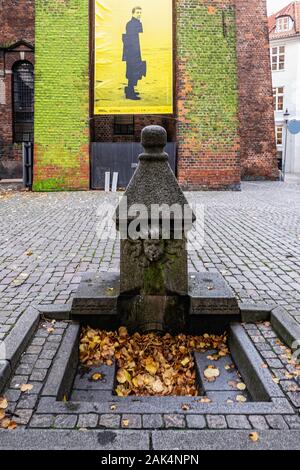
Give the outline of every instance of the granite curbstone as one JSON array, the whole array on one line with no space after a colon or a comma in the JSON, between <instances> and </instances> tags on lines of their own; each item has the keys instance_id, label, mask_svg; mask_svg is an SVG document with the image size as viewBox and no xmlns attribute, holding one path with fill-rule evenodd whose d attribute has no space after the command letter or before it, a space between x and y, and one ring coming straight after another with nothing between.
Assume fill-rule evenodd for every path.
<instances>
[{"instance_id":1,"label":"granite curbstone","mask_svg":"<svg viewBox=\"0 0 300 470\"><path fill-rule=\"evenodd\" d=\"M79 347L80 325L76 323L69 325L64 336L61 344L55 357L44 387L41 394L42 397L53 397L58 400L62 400L64 397L69 395L75 376L78 364Z\"/></svg>"},{"instance_id":2,"label":"granite curbstone","mask_svg":"<svg viewBox=\"0 0 300 470\"><path fill-rule=\"evenodd\" d=\"M277 307L272 310L271 317L271 325L278 335L284 342L288 347L293 348L293 347L297 341L300 343L300 326L298 322L282 307ZM299 344L296 345L299 347Z\"/></svg>"},{"instance_id":3,"label":"granite curbstone","mask_svg":"<svg viewBox=\"0 0 300 470\"><path fill-rule=\"evenodd\" d=\"M241 302L239 305L241 316L242 322L247 323L254 323L268 321L270 320L272 309L275 307L267 304L256 304L246 303Z\"/></svg>"},{"instance_id":4,"label":"granite curbstone","mask_svg":"<svg viewBox=\"0 0 300 470\"><path fill-rule=\"evenodd\" d=\"M0 363L0 394L3 391L12 373L11 367L9 362L5 360L1 360Z\"/></svg>"},{"instance_id":5,"label":"granite curbstone","mask_svg":"<svg viewBox=\"0 0 300 470\"><path fill-rule=\"evenodd\" d=\"M281 398L285 396L278 385L274 383L271 373L267 368L263 368L262 366L264 362L263 360L242 326L238 323L230 325L229 345L232 356L236 365L244 380L251 395L255 401L262 402L269 402L273 398Z\"/></svg>"},{"instance_id":6,"label":"granite curbstone","mask_svg":"<svg viewBox=\"0 0 300 470\"><path fill-rule=\"evenodd\" d=\"M43 305L39 305L38 308L41 316L43 316L48 319L51 320L66 321L70 320L71 315L72 303L70 302L68 303L63 305L59 304Z\"/></svg>"},{"instance_id":7,"label":"granite curbstone","mask_svg":"<svg viewBox=\"0 0 300 470\"><path fill-rule=\"evenodd\" d=\"M40 317L40 313L35 307L31 307L25 311L5 339L6 355L6 359L10 364L12 370L14 370L18 362L26 347L30 341L39 323Z\"/></svg>"}]
</instances>

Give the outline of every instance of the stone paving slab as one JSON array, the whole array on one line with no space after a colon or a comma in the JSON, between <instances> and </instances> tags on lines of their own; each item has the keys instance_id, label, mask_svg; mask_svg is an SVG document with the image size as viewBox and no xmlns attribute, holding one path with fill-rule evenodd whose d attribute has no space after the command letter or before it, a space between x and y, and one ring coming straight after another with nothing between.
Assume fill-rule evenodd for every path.
<instances>
[{"instance_id":1,"label":"stone paving slab","mask_svg":"<svg viewBox=\"0 0 300 470\"><path fill-rule=\"evenodd\" d=\"M184 431L172 430L145 432L125 430L120 431L112 430L103 431L99 430L82 431L62 430L50 430L41 429L37 430L19 430L12 432L0 431L0 450L111 450L125 451L134 450L152 450L156 451L167 450L195 451L200 450L299 450L300 431L278 431L274 430L268 431L260 430L258 442L252 442L249 437L251 430L212 430ZM152 447L149 446L151 437Z\"/></svg>"},{"instance_id":2,"label":"stone paving slab","mask_svg":"<svg viewBox=\"0 0 300 470\"><path fill-rule=\"evenodd\" d=\"M0 431L0 449L3 450L104 450L146 450L150 449L150 434L147 432L142 433L134 431L117 431L113 430L107 431L102 430L85 432L84 431L54 430L46 430L40 429L38 430L17 430L12 432Z\"/></svg>"},{"instance_id":3,"label":"stone paving slab","mask_svg":"<svg viewBox=\"0 0 300 470\"><path fill-rule=\"evenodd\" d=\"M227 431L212 431L173 431L169 432L163 431L156 431L152 433L152 441L154 450L208 450L295 450L299 450L300 431L291 431L287 433L283 431L259 431L259 441L254 443L250 440L249 435L251 431L237 431L233 430Z\"/></svg>"}]
</instances>

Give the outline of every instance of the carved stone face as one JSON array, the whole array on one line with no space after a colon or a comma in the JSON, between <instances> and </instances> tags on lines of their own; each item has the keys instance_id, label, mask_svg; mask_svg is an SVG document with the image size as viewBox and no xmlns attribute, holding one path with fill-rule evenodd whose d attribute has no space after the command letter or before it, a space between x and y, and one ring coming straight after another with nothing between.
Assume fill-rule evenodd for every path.
<instances>
[{"instance_id":1,"label":"carved stone face","mask_svg":"<svg viewBox=\"0 0 300 470\"><path fill-rule=\"evenodd\" d=\"M144 240L144 253L147 259L152 262L159 261L163 255L164 253L164 246L161 240Z\"/></svg>"}]
</instances>

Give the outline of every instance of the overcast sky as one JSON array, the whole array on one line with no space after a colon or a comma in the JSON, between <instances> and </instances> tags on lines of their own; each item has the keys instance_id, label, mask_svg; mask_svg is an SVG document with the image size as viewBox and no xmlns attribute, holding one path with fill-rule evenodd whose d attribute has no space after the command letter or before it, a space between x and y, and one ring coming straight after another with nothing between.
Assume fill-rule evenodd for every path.
<instances>
[{"instance_id":1,"label":"overcast sky","mask_svg":"<svg viewBox=\"0 0 300 470\"><path fill-rule=\"evenodd\" d=\"M270 15L278 11L290 3L292 3L293 0L267 0L268 10L268 15Z\"/></svg>"}]
</instances>

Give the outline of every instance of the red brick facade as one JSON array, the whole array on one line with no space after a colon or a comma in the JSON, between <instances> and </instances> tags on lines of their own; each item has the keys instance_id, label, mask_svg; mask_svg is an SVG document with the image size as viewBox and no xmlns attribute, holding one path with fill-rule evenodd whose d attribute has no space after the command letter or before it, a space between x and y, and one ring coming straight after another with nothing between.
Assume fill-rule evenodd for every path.
<instances>
[{"instance_id":1,"label":"red brick facade","mask_svg":"<svg viewBox=\"0 0 300 470\"><path fill-rule=\"evenodd\" d=\"M13 176L22 177L22 159L21 144L14 144L13 133L12 78L13 66L20 61L26 61L34 64L34 58L33 48L34 40L34 0L21 0L17 1L9 0L1 1L0 8L1 27L0 34L0 136L0 178Z\"/></svg>"},{"instance_id":2,"label":"red brick facade","mask_svg":"<svg viewBox=\"0 0 300 470\"><path fill-rule=\"evenodd\" d=\"M135 117L134 136L122 136L114 135L114 117L93 117L92 122L92 139L96 141L111 142L139 141L141 129L147 124L160 124L167 128L170 141L178 141L178 178L182 186L187 189L223 189L238 188L241 178L274 179L278 177L274 129L274 120L266 8L266 0L176 0L175 28L181 30L181 37L177 35L177 42L184 38L185 10L192 10L196 7L204 8L210 19L223 18L223 31L226 44L235 33L231 18L235 15L237 33L237 79L239 111L238 116L232 116L231 109L232 103L224 104L224 112L228 114L225 120L226 125L216 130L217 138L210 132L214 121L218 122L222 101L216 107L216 112L200 108L198 116L198 124L189 114L192 107L197 105L193 95L194 91L198 93L200 85L206 93L206 85L201 77L198 85L189 68L189 57L185 57L177 50L176 73L176 114L172 117L140 116ZM30 47L34 42L34 0L6 0L0 4L1 25L0 40L0 170L1 173L1 161L13 165L13 161L21 161L20 146L13 143L12 108L12 67L18 60L34 61L34 54ZM22 40L26 42L12 49L9 47ZM196 43L193 47L201 52L201 44ZM235 125L239 125L239 134L235 130ZM216 34L216 42L221 39ZM205 124L209 130L205 131Z\"/></svg>"},{"instance_id":3,"label":"red brick facade","mask_svg":"<svg viewBox=\"0 0 300 470\"><path fill-rule=\"evenodd\" d=\"M272 83L269 48L268 23L266 11L266 0L236 0L237 33L238 73L239 101L239 111L241 158L242 179L278 179L278 171L275 142L274 112L272 90Z\"/></svg>"}]
</instances>

